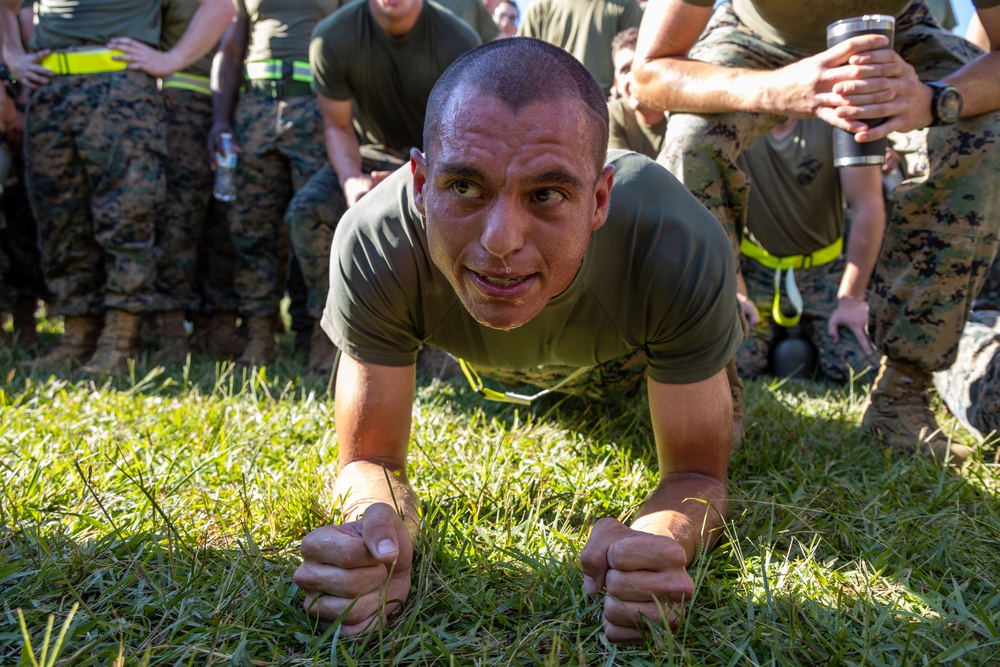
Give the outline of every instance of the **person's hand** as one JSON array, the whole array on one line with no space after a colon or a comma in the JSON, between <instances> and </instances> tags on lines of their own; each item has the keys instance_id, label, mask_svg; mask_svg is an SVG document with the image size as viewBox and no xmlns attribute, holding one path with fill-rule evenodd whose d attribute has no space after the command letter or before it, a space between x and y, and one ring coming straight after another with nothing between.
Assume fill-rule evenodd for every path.
<instances>
[{"instance_id":1,"label":"person's hand","mask_svg":"<svg viewBox=\"0 0 1000 667\"><path fill-rule=\"evenodd\" d=\"M41 61L50 54L51 50L46 49L40 51L28 53L8 58L7 64L13 78L25 86L31 89L45 85L56 75L52 71L42 66Z\"/></svg>"},{"instance_id":2,"label":"person's hand","mask_svg":"<svg viewBox=\"0 0 1000 667\"><path fill-rule=\"evenodd\" d=\"M838 104L835 113L836 117L854 123L855 139L860 142L876 140L886 137L890 132L906 132L927 127L932 122L931 107L932 90L919 79L915 69L893 50L886 48L851 56L850 63L854 75L834 85L833 91L847 100L846 104ZM868 128L865 119L886 118L883 123L873 128Z\"/></svg>"},{"instance_id":3,"label":"person's hand","mask_svg":"<svg viewBox=\"0 0 1000 667\"><path fill-rule=\"evenodd\" d=\"M886 49L889 39L881 35L862 35L845 41L817 54L804 58L782 68L760 74L768 79L763 87L770 91L766 111L799 118L818 117L832 125L851 132L857 132L866 127L864 122L837 116L837 107L848 105L851 101L841 93L837 86L844 82L864 77L881 76L896 76L895 64L882 64L859 67L850 62L861 53L878 49ZM891 99L892 92L880 90L873 94L873 101L883 102Z\"/></svg>"},{"instance_id":4,"label":"person's hand","mask_svg":"<svg viewBox=\"0 0 1000 667\"><path fill-rule=\"evenodd\" d=\"M880 170L883 175L893 173L902 166L902 157L898 152L889 146L886 146L885 159L880 168Z\"/></svg>"},{"instance_id":5,"label":"person's hand","mask_svg":"<svg viewBox=\"0 0 1000 667\"><path fill-rule=\"evenodd\" d=\"M680 624L686 606L694 591L694 583L686 569L687 556L683 547L670 537L634 530L614 519L605 517L596 523L580 556L584 579L584 592L588 595L605 594L603 609L603 625L606 636L610 641L622 643L640 643L646 635L647 624L660 625L666 621L672 628Z\"/></svg>"},{"instance_id":6,"label":"person's hand","mask_svg":"<svg viewBox=\"0 0 1000 667\"><path fill-rule=\"evenodd\" d=\"M210 165L214 171L217 167L217 162L216 155L222 153L222 144L220 136L225 133L233 135L232 144L237 154L241 154L241 148L236 138L231 126L227 123L213 123L208 135L206 147L208 151Z\"/></svg>"},{"instance_id":7,"label":"person's hand","mask_svg":"<svg viewBox=\"0 0 1000 667\"><path fill-rule=\"evenodd\" d=\"M745 294L737 291L737 299L741 309L746 317L747 323L750 328L756 327L760 322L760 317L758 309L751 299Z\"/></svg>"},{"instance_id":8,"label":"person's hand","mask_svg":"<svg viewBox=\"0 0 1000 667\"><path fill-rule=\"evenodd\" d=\"M143 71L155 77L165 77L175 73L179 69L170 52L161 51L131 38L123 37L118 37L110 40L107 44L108 49L121 51L122 55L113 56L114 60L127 62L127 69Z\"/></svg>"},{"instance_id":9,"label":"person's hand","mask_svg":"<svg viewBox=\"0 0 1000 667\"><path fill-rule=\"evenodd\" d=\"M345 178L342 187L348 207L352 206L366 194L377 185L378 181L375 180L375 175L380 173L387 175L392 172L375 172L372 174L362 174L358 176ZM382 178L386 178L383 174Z\"/></svg>"},{"instance_id":10,"label":"person's hand","mask_svg":"<svg viewBox=\"0 0 1000 667\"><path fill-rule=\"evenodd\" d=\"M367 508L361 519L341 525L320 527L303 538L301 549L303 562L294 574L294 581L305 593L304 607L307 613L325 623L330 623L341 617L341 636L351 636L372 630L386 623L386 619L409 595L413 550L411 537L401 518L392 507L384 503L376 503Z\"/></svg>"},{"instance_id":11,"label":"person's hand","mask_svg":"<svg viewBox=\"0 0 1000 667\"><path fill-rule=\"evenodd\" d=\"M869 312L869 305L867 300L844 296L838 298L838 305L829 318L827 332L835 342L840 342L839 328L846 328L854 335L864 352L869 356L872 352L866 329Z\"/></svg>"}]
</instances>

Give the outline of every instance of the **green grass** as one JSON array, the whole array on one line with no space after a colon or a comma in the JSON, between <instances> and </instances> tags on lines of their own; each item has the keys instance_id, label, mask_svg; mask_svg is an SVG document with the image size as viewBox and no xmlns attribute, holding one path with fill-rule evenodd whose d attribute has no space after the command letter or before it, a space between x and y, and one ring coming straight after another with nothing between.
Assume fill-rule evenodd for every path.
<instances>
[{"instance_id":1,"label":"green grass","mask_svg":"<svg viewBox=\"0 0 1000 667\"><path fill-rule=\"evenodd\" d=\"M101 385L7 372L19 357L0 351L0 665L29 665L49 645L48 660L75 604L56 665L771 665L1000 664L1000 519L995 441L964 473L955 474L924 460L884 451L855 434L863 393L841 392L819 384L749 384L747 441L731 463L732 513L725 538L692 566L697 594L684 623L675 633L657 632L645 647L610 646L601 635L599 601L584 597L577 559L593 522L604 515L628 519L655 482L655 456L643 396L615 406L572 399L543 401L528 409L482 402L457 380L442 383L421 378L414 408L410 472L424 504L425 530L419 542L411 595L389 629L366 639L345 639L315 626L301 610L302 594L292 582L301 537L339 515L330 491L337 453L332 401L322 383L300 379L305 360L291 355L266 374L242 375L198 357L190 369L155 370L142 363L134 376Z\"/></svg>"}]
</instances>

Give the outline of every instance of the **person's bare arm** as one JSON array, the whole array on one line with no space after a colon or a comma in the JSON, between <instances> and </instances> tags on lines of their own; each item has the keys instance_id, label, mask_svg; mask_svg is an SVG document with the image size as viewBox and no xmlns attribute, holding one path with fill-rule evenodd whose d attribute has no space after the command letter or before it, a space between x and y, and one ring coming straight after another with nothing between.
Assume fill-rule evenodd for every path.
<instances>
[{"instance_id":1,"label":"person's bare arm","mask_svg":"<svg viewBox=\"0 0 1000 667\"><path fill-rule=\"evenodd\" d=\"M846 254L846 266L837 292L838 304L828 321L828 334L839 342L839 329L845 328L851 331L867 355L873 351L866 332L869 306L867 299L867 288L880 252L886 223L881 174L879 166L860 166L840 169L840 177L845 199L850 211L851 229Z\"/></svg>"},{"instance_id":2,"label":"person's bare arm","mask_svg":"<svg viewBox=\"0 0 1000 667\"><path fill-rule=\"evenodd\" d=\"M932 121L931 107L932 89L920 80L914 68L892 50L882 49L853 56L851 63L859 68L856 76L835 85L835 91L846 99L848 103L836 105L835 113L840 117L860 124L856 136L857 141L870 141L885 137L892 132L905 132L928 127ZM963 98L962 117L971 117L1000 109L1000 51L996 50L1000 42L1000 7L978 10L978 15L993 50L981 56L940 80L958 88ZM870 129L862 122L870 118L886 118L885 122Z\"/></svg>"},{"instance_id":3,"label":"person's bare arm","mask_svg":"<svg viewBox=\"0 0 1000 667\"><path fill-rule=\"evenodd\" d=\"M111 39L107 44L108 48L122 51L123 55L115 58L128 61L128 69L144 71L153 76L163 77L183 70L208 53L215 47L223 33L234 17L235 11L231 0L199 0L199 6L193 15L184 34L170 50L165 52L151 47L131 38L119 37Z\"/></svg>"},{"instance_id":4,"label":"person's bare arm","mask_svg":"<svg viewBox=\"0 0 1000 667\"><path fill-rule=\"evenodd\" d=\"M54 74L40 64L42 59L49 54L49 49L30 53L22 39L22 32L19 20L19 0L0 0L0 50L3 62L7 65L15 79L30 89L47 84Z\"/></svg>"},{"instance_id":5,"label":"person's bare arm","mask_svg":"<svg viewBox=\"0 0 1000 667\"><path fill-rule=\"evenodd\" d=\"M323 118L325 143L329 161L335 172L349 207L353 205L391 172L376 172L372 174L363 173L359 142L353 126L353 105L351 100L337 100L318 94L319 107Z\"/></svg>"},{"instance_id":6,"label":"person's bare arm","mask_svg":"<svg viewBox=\"0 0 1000 667\"><path fill-rule=\"evenodd\" d=\"M641 26L633 67L635 96L646 106L672 112L716 113L731 112L765 112L798 117L817 116L846 130L855 126L836 116L832 108L846 101L833 91L833 84L850 77L851 70L843 66L852 54L871 49L882 43L877 37L859 37L780 69L771 71L722 66L690 59L688 53L709 22L713 8L691 5L679 0L660 0L648 4Z\"/></svg>"},{"instance_id":7,"label":"person's bare arm","mask_svg":"<svg viewBox=\"0 0 1000 667\"><path fill-rule=\"evenodd\" d=\"M232 134L232 123L243 80L243 70L249 36L249 22L247 16L238 16L224 32L212 64L211 81L213 117L213 123L209 133L207 147L211 164L215 169L216 163L215 155L221 152L220 135L224 133ZM237 140L234 136L233 143L238 153L239 147Z\"/></svg>"},{"instance_id":8,"label":"person's bare arm","mask_svg":"<svg viewBox=\"0 0 1000 667\"><path fill-rule=\"evenodd\" d=\"M659 484L640 509L630 528L609 517L597 522L581 555L586 594L606 593L603 616L605 633L611 641L637 642L642 640L646 623L678 625L695 586L687 570L699 548L712 546L718 536L728 513L727 474L732 438L732 403L725 369L706 380L688 385L667 385L649 379L648 387L652 424L657 447L660 473Z\"/></svg>"},{"instance_id":9,"label":"person's bare arm","mask_svg":"<svg viewBox=\"0 0 1000 667\"><path fill-rule=\"evenodd\" d=\"M332 622L342 614L341 635L351 636L375 629L406 599L409 591L414 539L419 531L419 502L405 474L415 382L415 367L386 367L361 362L342 354L337 376L335 416L339 450L338 473L334 488L335 497L341 499L345 523L320 527L302 539L303 562L294 575L294 581L305 591L305 611L325 622Z\"/></svg>"}]
</instances>

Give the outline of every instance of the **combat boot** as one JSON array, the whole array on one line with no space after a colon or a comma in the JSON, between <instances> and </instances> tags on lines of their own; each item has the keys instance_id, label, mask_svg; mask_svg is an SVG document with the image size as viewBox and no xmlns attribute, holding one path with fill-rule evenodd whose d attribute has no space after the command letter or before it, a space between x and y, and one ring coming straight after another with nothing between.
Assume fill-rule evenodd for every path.
<instances>
[{"instance_id":1,"label":"combat boot","mask_svg":"<svg viewBox=\"0 0 1000 667\"><path fill-rule=\"evenodd\" d=\"M238 358L243 352L247 345L246 331L237 324L238 314L234 311L223 311L212 314L210 322L210 344L214 354L233 359Z\"/></svg>"},{"instance_id":2,"label":"combat boot","mask_svg":"<svg viewBox=\"0 0 1000 667\"><path fill-rule=\"evenodd\" d=\"M333 370L337 355L337 350L317 320L313 325L309 348L309 358L308 374L318 377L328 378Z\"/></svg>"},{"instance_id":3,"label":"combat boot","mask_svg":"<svg viewBox=\"0 0 1000 667\"><path fill-rule=\"evenodd\" d=\"M101 317L97 315L76 316L68 315L64 317L64 332L55 347L39 359L23 364L23 369L30 373L54 370L79 364L90 357L95 350L101 327Z\"/></svg>"},{"instance_id":4,"label":"combat boot","mask_svg":"<svg viewBox=\"0 0 1000 667\"><path fill-rule=\"evenodd\" d=\"M35 317L35 313L37 306L37 298L19 298L16 302L12 313L13 319L13 329L16 339L17 346L24 350L34 350L38 344L37 324Z\"/></svg>"},{"instance_id":5,"label":"combat boot","mask_svg":"<svg viewBox=\"0 0 1000 667\"><path fill-rule=\"evenodd\" d=\"M275 333L274 318L269 316L252 316L244 319L248 332L248 338L246 346L236 363L240 367L265 366L271 363L276 357L276 349L274 337Z\"/></svg>"},{"instance_id":6,"label":"combat boot","mask_svg":"<svg viewBox=\"0 0 1000 667\"><path fill-rule=\"evenodd\" d=\"M94 376L124 374L128 372L128 359L137 359L139 334L143 316L120 310L110 310L106 312L104 325L97 343L97 347L87 364L80 369L81 373Z\"/></svg>"},{"instance_id":7,"label":"combat boot","mask_svg":"<svg viewBox=\"0 0 1000 667\"><path fill-rule=\"evenodd\" d=\"M932 384L932 375L905 362L889 359L883 355L878 373L865 406L861 426L863 432L870 433L879 438L882 442L907 451L929 454L938 462L960 467L972 450L968 447L951 441L941 432L930 406L929 390Z\"/></svg>"},{"instance_id":8,"label":"combat boot","mask_svg":"<svg viewBox=\"0 0 1000 667\"><path fill-rule=\"evenodd\" d=\"M159 334L159 350L154 356L154 362L159 364L170 363L184 363L191 351L185 326L185 316L184 311L178 310L160 312L157 319Z\"/></svg>"}]
</instances>

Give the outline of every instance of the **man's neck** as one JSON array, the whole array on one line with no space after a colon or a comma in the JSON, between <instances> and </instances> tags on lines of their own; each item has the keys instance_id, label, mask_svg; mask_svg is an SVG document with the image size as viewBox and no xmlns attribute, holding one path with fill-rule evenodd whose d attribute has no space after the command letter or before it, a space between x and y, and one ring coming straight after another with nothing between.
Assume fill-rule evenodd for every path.
<instances>
[{"instance_id":1,"label":"man's neck","mask_svg":"<svg viewBox=\"0 0 1000 667\"><path fill-rule=\"evenodd\" d=\"M411 31L419 18L423 9L424 1L419 0L413 4L413 10L408 14L402 17L396 18L387 17L377 9L372 7L376 0L369 0L369 4L373 17L377 24L390 38L397 39L404 37Z\"/></svg>"}]
</instances>

